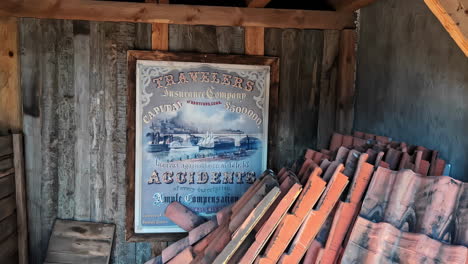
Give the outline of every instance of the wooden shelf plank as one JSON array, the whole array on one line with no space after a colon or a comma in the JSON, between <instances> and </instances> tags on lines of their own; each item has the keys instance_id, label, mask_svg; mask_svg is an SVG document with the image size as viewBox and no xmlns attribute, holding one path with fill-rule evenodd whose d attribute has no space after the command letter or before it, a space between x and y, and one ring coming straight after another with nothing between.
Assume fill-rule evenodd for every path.
<instances>
[{"instance_id":1,"label":"wooden shelf plank","mask_svg":"<svg viewBox=\"0 0 468 264\"><path fill-rule=\"evenodd\" d=\"M0 16L26 17L60 19L127 22L202 25L231 26L247 26L281 28L316 29L332 29L355 28L354 22L355 18L354 14L347 12L323 11L295 10L251 8L204 6L174 5L161 5L149 3L137 3L83 0L79 1L62 1L58 4L52 5L30 5L26 1L4 0L0 2Z\"/></svg>"}]
</instances>

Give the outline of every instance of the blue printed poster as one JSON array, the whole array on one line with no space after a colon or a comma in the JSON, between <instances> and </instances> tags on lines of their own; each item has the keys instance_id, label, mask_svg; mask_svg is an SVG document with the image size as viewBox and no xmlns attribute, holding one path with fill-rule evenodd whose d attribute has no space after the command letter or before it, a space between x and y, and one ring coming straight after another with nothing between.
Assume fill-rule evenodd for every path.
<instances>
[{"instance_id":1,"label":"blue printed poster","mask_svg":"<svg viewBox=\"0 0 468 264\"><path fill-rule=\"evenodd\" d=\"M164 216L165 209L172 201L177 201L185 205L201 216L210 217L224 207L237 201L262 172L266 169L268 118L268 102L270 75L270 66L159 61L138 60L136 67L136 142L135 187L135 233L175 233L184 231Z\"/></svg>"}]
</instances>

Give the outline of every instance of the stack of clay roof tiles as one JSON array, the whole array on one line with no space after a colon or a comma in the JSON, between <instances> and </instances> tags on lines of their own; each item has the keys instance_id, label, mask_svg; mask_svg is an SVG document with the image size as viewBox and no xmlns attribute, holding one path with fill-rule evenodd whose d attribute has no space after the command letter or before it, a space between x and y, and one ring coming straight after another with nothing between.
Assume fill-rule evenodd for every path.
<instances>
[{"instance_id":1,"label":"stack of clay roof tiles","mask_svg":"<svg viewBox=\"0 0 468 264\"><path fill-rule=\"evenodd\" d=\"M349 242L343 257L342 263L355 263L375 261L374 263L398 262L403 263L468 263L467 255L468 235L468 193L468 184L458 181L446 176L424 176L409 170L394 171L384 168L378 168L371 183L357 220L356 225L351 234Z\"/></svg>"},{"instance_id":2,"label":"stack of clay roof tiles","mask_svg":"<svg viewBox=\"0 0 468 264\"><path fill-rule=\"evenodd\" d=\"M188 232L188 236L170 245L156 258L146 264L162 263L364 263L467 263L468 219L468 196L465 184L446 176L441 176L446 170L446 162L438 156L438 152L421 147L393 142L388 138L357 132L352 136L333 134L329 150L307 150L304 156L290 168L282 168L276 176L272 171L266 171L235 204L222 210L212 219L201 218L176 201L167 207L166 216Z\"/></svg>"}]
</instances>

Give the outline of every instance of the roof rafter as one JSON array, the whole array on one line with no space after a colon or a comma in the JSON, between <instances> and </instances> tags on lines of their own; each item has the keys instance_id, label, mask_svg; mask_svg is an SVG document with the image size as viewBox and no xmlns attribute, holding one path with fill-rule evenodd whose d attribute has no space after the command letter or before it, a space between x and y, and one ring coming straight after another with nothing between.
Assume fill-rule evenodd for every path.
<instances>
[{"instance_id":1,"label":"roof rafter","mask_svg":"<svg viewBox=\"0 0 468 264\"><path fill-rule=\"evenodd\" d=\"M448 32L465 54L468 58L468 0L424 0L426 4L442 24Z\"/></svg>"},{"instance_id":2,"label":"roof rafter","mask_svg":"<svg viewBox=\"0 0 468 264\"><path fill-rule=\"evenodd\" d=\"M4 0L0 2L0 16L28 17L43 18L102 21L180 24L226 26L246 26L280 28L317 29L333 29L354 28L355 15L345 12L297 10L251 8L179 5L166 5L162 4L98 1L83 0L79 1L60 1L52 5L30 5L27 1Z\"/></svg>"}]
</instances>

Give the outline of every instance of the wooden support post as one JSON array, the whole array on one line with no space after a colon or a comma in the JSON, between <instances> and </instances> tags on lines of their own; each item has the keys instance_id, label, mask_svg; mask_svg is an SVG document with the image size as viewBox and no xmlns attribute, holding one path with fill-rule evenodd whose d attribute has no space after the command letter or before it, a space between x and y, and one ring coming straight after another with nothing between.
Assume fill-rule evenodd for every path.
<instances>
[{"instance_id":1,"label":"wooden support post","mask_svg":"<svg viewBox=\"0 0 468 264\"><path fill-rule=\"evenodd\" d=\"M22 118L21 91L19 81L19 73L18 28L17 19L12 17L0 17L0 90L0 131L5 130L11 130L14 132L20 132L22 128Z\"/></svg>"},{"instance_id":2,"label":"wooden support post","mask_svg":"<svg viewBox=\"0 0 468 264\"><path fill-rule=\"evenodd\" d=\"M169 38L169 34L168 30L169 26L168 24L158 23L153 23L152 26L151 43L152 50L155 50L168 51ZM158 255L162 254L163 250L168 246L168 242L163 241L161 242L156 242L152 243L153 254L157 256ZM146 0L147 2L152 0ZM161 3L162 1L163 0L158 1Z\"/></svg>"},{"instance_id":3,"label":"wooden support post","mask_svg":"<svg viewBox=\"0 0 468 264\"><path fill-rule=\"evenodd\" d=\"M353 127L354 117L355 82L356 60L356 43L357 35L355 30L342 30L340 34L339 59L338 63L337 92L336 131L345 134L350 134Z\"/></svg>"},{"instance_id":4,"label":"wooden support post","mask_svg":"<svg viewBox=\"0 0 468 264\"><path fill-rule=\"evenodd\" d=\"M23 138L22 134L14 134L13 137L14 159L15 177L16 208L17 222L18 244L18 257L19 255L18 264L27 264L29 255L28 248L28 235L27 204L26 185L24 167Z\"/></svg>"},{"instance_id":5,"label":"wooden support post","mask_svg":"<svg viewBox=\"0 0 468 264\"><path fill-rule=\"evenodd\" d=\"M248 55L264 55L264 28L262 27L246 27L245 30L245 54Z\"/></svg>"},{"instance_id":6,"label":"wooden support post","mask_svg":"<svg viewBox=\"0 0 468 264\"><path fill-rule=\"evenodd\" d=\"M152 25L152 49L155 50L167 51L168 49L168 24L155 23L153 24Z\"/></svg>"}]
</instances>

